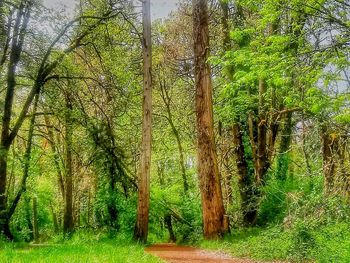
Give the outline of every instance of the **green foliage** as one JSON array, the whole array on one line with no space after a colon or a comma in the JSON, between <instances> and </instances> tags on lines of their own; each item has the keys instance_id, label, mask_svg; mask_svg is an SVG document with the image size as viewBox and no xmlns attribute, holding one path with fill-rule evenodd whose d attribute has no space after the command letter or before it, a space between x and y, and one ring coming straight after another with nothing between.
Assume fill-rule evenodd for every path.
<instances>
[{"instance_id":1,"label":"green foliage","mask_svg":"<svg viewBox=\"0 0 350 263\"><path fill-rule=\"evenodd\" d=\"M72 239L68 241L60 241L60 244L54 244L52 243L42 247L32 247L25 245L6 243L2 243L3 248L0 252L0 262L69 262L114 262L118 263L127 262L134 263L143 262L152 263L161 262L160 260L150 255L144 254L144 247L140 245L132 243L129 237L121 236L113 238L108 238L105 234L99 233L93 233L79 232L73 236Z\"/></svg>"}]
</instances>

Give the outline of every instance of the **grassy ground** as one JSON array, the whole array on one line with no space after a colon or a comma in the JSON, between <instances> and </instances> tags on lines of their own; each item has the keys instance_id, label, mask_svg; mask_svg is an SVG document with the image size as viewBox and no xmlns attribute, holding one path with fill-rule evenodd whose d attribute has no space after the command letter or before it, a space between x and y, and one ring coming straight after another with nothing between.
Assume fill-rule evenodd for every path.
<instances>
[{"instance_id":1,"label":"grassy ground","mask_svg":"<svg viewBox=\"0 0 350 263\"><path fill-rule=\"evenodd\" d=\"M284 230L277 227L265 229L256 228L245 230L232 230L233 233L220 241L202 241L199 246L203 248L217 250L222 250L231 254L236 257L245 257L254 259L267 261L278 260L287 260L293 262L297 262L346 263L350 262L350 225L343 223L337 223L311 230L304 226L291 230Z\"/></svg>"},{"instance_id":2,"label":"grassy ground","mask_svg":"<svg viewBox=\"0 0 350 263\"><path fill-rule=\"evenodd\" d=\"M74 238L70 241L61 242L57 244L50 244L50 246L44 247L31 247L25 244L11 244L7 243L2 245L3 249L0 250L0 262L50 262L54 263L67 262L71 263L78 262L92 262L101 263L105 262L136 263L161 263L162 261L150 255L144 253L144 247L130 242L128 239L97 239L92 236L83 238Z\"/></svg>"}]
</instances>

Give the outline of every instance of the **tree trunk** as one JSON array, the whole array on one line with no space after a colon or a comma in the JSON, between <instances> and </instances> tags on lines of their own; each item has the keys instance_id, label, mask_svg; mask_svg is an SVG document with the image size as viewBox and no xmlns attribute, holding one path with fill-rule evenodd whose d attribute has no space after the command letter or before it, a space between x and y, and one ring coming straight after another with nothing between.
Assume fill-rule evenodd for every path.
<instances>
[{"instance_id":1,"label":"tree trunk","mask_svg":"<svg viewBox=\"0 0 350 263\"><path fill-rule=\"evenodd\" d=\"M37 203L37 198L35 197L33 197L33 231L34 241L35 243L39 243L39 237L38 220Z\"/></svg>"},{"instance_id":2,"label":"tree trunk","mask_svg":"<svg viewBox=\"0 0 350 263\"><path fill-rule=\"evenodd\" d=\"M234 151L236 162L237 167L238 179L239 191L241 199L241 208L243 216L243 224L246 226L250 226L256 224L257 214L257 207L255 194L254 189L254 181L252 177L249 173L248 164L245 155L245 150L243 142L243 132L240 126L237 122L233 127Z\"/></svg>"},{"instance_id":3,"label":"tree trunk","mask_svg":"<svg viewBox=\"0 0 350 263\"><path fill-rule=\"evenodd\" d=\"M292 118L292 112L288 112L286 117L281 136L281 140L280 144L279 155L277 161L277 167L276 176L279 180L284 181L286 180L288 171L289 163L289 152L292 139L292 131L293 127Z\"/></svg>"},{"instance_id":4,"label":"tree trunk","mask_svg":"<svg viewBox=\"0 0 350 263\"><path fill-rule=\"evenodd\" d=\"M202 205L202 210L204 233L204 237L208 239L217 238L227 231L225 228L225 211L223 201L217 158L216 147L214 137L212 94L211 72L210 67L207 61L209 54L209 40L208 17L208 10L207 1L203 0L193 0L193 17L194 29L193 33L194 41L194 57L195 72L196 98L197 131L198 141L198 168Z\"/></svg>"},{"instance_id":5,"label":"tree trunk","mask_svg":"<svg viewBox=\"0 0 350 263\"><path fill-rule=\"evenodd\" d=\"M9 206L7 217L8 215L8 221L10 221L15 211L23 193L26 191L26 183L29 176L30 163L31 157L31 153L33 142L34 131L36 114L38 105L39 98L39 94L37 94L35 98L32 116L30 120L30 125L28 135L27 144L24 156L24 167L23 176L20 184L19 189L10 207Z\"/></svg>"},{"instance_id":6,"label":"tree trunk","mask_svg":"<svg viewBox=\"0 0 350 263\"><path fill-rule=\"evenodd\" d=\"M59 226L57 216L54 208L51 203L50 205L52 216L53 221L54 233L57 233L55 234L59 233Z\"/></svg>"},{"instance_id":7,"label":"tree trunk","mask_svg":"<svg viewBox=\"0 0 350 263\"><path fill-rule=\"evenodd\" d=\"M169 242L175 243L176 241L176 237L173 230L172 223L172 218L171 214L166 214L164 218L164 220L167 230L168 228L169 236Z\"/></svg>"},{"instance_id":8,"label":"tree trunk","mask_svg":"<svg viewBox=\"0 0 350 263\"><path fill-rule=\"evenodd\" d=\"M138 199L136 223L134 233L134 239L143 242L147 242L148 229L149 213L150 191L150 176L151 154L152 114L152 78L151 74L152 66L152 54L151 29L150 0L145 0L142 2L143 24L143 40L142 44L143 48L143 68L144 82L143 87L144 89L143 106L142 142L140 167L138 189Z\"/></svg>"},{"instance_id":9,"label":"tree trunk","mask_svg":"<svg viewBox=\"0 0 350 263\"><path fill-rule=\"evenodd\" d=\"M58 152L56 146L52 125L48 116L49 115L45 115L44 118L47 129L47 133L49 138L49 144L50 144L53 155L53 156L55 167L57 171L57 179L60 191L63 199L65 198L64 182L64 178L63 178L61 169L60 164L60 157Z\"/></svg>"},{"instance_id":10,"label":"tree trunk","mask_svg":"<svg viewBox=\"0 0 350 263\"><path fill-rule=\"evenodd\" d=\"M11 43L11 51L8 65L7 78L7 85L4 104L4 109L2 121L0 148L0 231L11 239L13 238L9 229L9 221L7 211L7 199L6 195L7 173L7 164L8 152L13 140L13 139L10 135L10 125L12 116L12 112L14 96L14 92L16 84L16 70L21 56L24 39L30 16L30 2L26 3L22 1L17 12L17 16L14 23L13 34L16 36Z\"/></svg>"},{"instance_id":11,"label":"tree trunk","mask_svg":"<svg viewBox=\"0 0 350 263\"><path fill-rule=\"evenodd\" d=\"M169 92L167 88L166 81L159 80L159 84L161 93L161 97L165 105L167 114L166 118L171 128L176 140L179 153L179 157L181 172L182 177L183 181L184 193L187 194L189 187L186 171L185 161L183 148L179 132L175 125L173 120L173 116L171 110L171 97L169 96Z\"/></svg>"},{"instance_id":12,"label":"tree trunk","mask_svg":"<svg viewBox=\"0 0 350 263\"><path fill-rule=\"evenodd\" d=\"M266 90L266 86L265 81L261 79L259 82L259 119L257 125L257 155L255 167L256 182L259 186L264 184L265 179L265 175L269 167L267 148L267 117L265 111L265 102L264 98Z\"/></svg>"},{"instance_id":13,"label":"tree trunk","mask_svg":"<svg viewBox=\"0 0 350 263\"><path fill-rule=\"evenodd\" d=\"M63 230L65 234L70 234L74 231L73 208L73 183L72 176L73 178L72 159L72 115L71 117L73 107L71 100L71 95L68 90L68 93L65 98L66 102L65 123L65 196L64 217Z\"/></svg>"},{"instance_id":14,"label":"tree trunk","mask_svg":"<svg viewBox=\"0 0 350 263\"><path fill-rule=\"evenodd\" d=\"M174 135L176 139L177 144L180 157L180 164L182 177L183 181L184 193L187 194L189 187L188 181L187 179L185 163L184 158L184 153L180 137L179 133L174 124L172 120L172 117L170 112L169 110L168 115L170 124ZM170 108L169 109L170 111Z\"/></svg>"}]
</instances>

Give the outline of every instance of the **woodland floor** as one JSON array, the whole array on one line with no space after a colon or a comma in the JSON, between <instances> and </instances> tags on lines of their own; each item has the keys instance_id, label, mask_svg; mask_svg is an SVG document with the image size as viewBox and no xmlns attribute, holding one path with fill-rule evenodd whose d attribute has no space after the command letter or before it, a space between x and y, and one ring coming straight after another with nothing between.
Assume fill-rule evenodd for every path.
<instances>
[{"instance_id":1,"label":"woodland floor","mask_svg":"<svg viewBox=\"0 0 350 263\"><path fill-rule=\"evenodd\" d=\"M160 258L170 263L216 263L248 263L259 262L247 259L243 259L233 258L226 254L222 252L218 251L211 251L195 248L194 247L180 246L173 244L157 244L149 247L145 249L145 252L151 254Z\"/></svg>"}]
</instances>

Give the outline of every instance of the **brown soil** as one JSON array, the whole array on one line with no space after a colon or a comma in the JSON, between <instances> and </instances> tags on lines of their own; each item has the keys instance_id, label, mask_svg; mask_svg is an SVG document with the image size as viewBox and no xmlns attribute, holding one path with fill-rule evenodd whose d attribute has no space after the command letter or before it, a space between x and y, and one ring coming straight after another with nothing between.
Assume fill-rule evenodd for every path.
<instances>
[{"instance_id":1,"label":"brown soil","mask_svg":"<svg viewBox=\"0 0 350 263\"><path fill-rule=\"evenodd\" d=\"M233 263L252 263L258 261L253 261L246 259L237 259L233 258L222 252L217 252L209 251L191 247L182 246L178 246L174 244L158 244L145 249L146 252L159 257L167 262L172 263Z\"/></svg>"}]
</instances>

